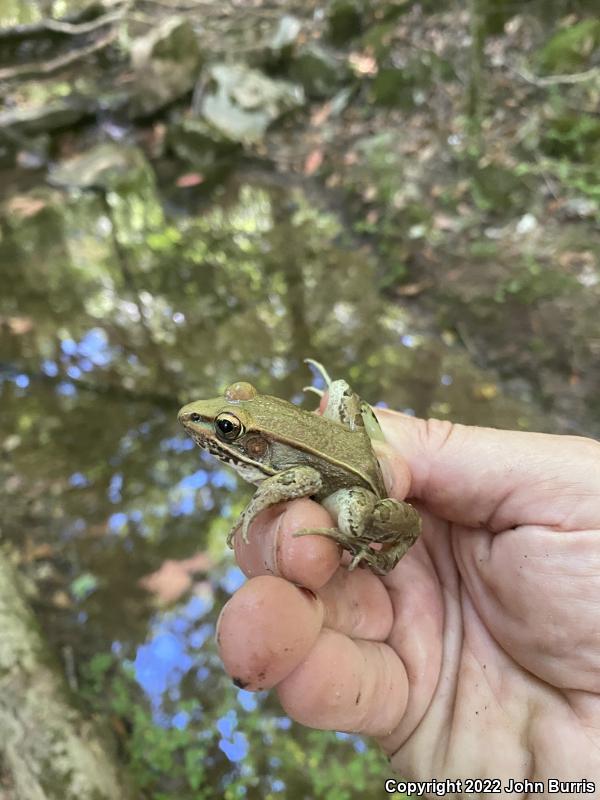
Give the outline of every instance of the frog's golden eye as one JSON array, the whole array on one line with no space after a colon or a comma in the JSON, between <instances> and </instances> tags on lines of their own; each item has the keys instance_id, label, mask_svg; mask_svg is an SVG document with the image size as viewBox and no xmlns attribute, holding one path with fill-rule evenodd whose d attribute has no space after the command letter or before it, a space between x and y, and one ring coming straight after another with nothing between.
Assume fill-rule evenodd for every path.
<instances>
[{"instance_id":1,"label":"frog's golden eye","mask_svg":"<svg viewBox=\"0 0 600 800\"><path fill-rule=\"evenodd\" d=\"M231 413L223 412L217 416L215 422L217 435L223 440L229 442L233 441L239 437L243 431L243 426L239 419Z\"/></svg>"}]
</instances>

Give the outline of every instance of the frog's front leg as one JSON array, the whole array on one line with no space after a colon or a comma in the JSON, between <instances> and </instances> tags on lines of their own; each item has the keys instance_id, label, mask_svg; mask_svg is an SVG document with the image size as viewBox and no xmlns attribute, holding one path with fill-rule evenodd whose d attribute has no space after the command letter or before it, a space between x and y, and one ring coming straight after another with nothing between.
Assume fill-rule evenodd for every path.
<instances>
[{"instance_id":1,"label":"frog's front leg","mask_svg":"<svg viewBox=\"0 0 600 800\"><path fill-rule=\"evenodd\" d=\"M227 542L228 546L232 547L233 538L240 525L242 526L242 538L244 542L248 543L248 528L256 516L265 509L280 502L316 494L321 490L323 485L320 473L310 466L297 466L286 470L264 480L260 485L248 506L242 513L228 535Z\"/></svg>"},{"instance_id":2,"label":"frog's front leg","mask_svg":"<svg viewBox=\"0 0 600 800\"><path fill-rule=\"evenodd\" d=\"M321 502L324 506L337 521L337 529L306 529L294 535L320 534L332 538L353 556L349 569L353 569L362 562L369 566L374 573L383 575L391 571L418 537L421 527L420 517L414 508L408 504L390 498L380 499L373 493L365 489L357 487L339 490ZM373 549L372 544L380 545L380 549Z\"/></svg>"}]
</instances>

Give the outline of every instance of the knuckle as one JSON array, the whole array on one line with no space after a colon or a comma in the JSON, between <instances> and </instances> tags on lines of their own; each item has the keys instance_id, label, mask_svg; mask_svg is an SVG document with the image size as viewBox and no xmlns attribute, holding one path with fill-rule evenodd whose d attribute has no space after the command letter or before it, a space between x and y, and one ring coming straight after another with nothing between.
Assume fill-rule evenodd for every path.
<instances>
[{"instance_id":1,"label":"knuckle","mask_svg":"<svg viewBox=\"0 0 600 800\"><path fill-rule=\"evenodd\" d=\"M438 451L445 447L450 439L455 437L456 429L456 425L449 420L442 420L434 418L430 418L424 421L424 426L423 435L429 448L432 448Z\"/></svg>"}]
</instances>

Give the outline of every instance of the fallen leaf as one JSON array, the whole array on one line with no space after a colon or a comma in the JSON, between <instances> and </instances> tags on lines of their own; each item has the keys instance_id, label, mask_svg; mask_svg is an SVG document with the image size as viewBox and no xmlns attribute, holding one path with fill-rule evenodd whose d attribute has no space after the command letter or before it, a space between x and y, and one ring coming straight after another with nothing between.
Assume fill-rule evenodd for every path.
<instances>
[{"instance_id":1,"label":"fallen leaf","mask_svg":"<svg viewBox=\"0 0 600 800\"><path fill-rule=\"evenodd\" d=\"M192 172L180 176L176 181L176 186L180 188L187 188L199 185L203 183L205 179L203 175L196 172Z\"/></svg>"},{"instance_id":2,"label":"fallen leaf","mask_svg":"<svg viewBox=\"0 0 600 800\"><path fill-rule=\"evenodd\" d=\"M322 148L315 148L307 157L304 164L304 174L308 176L314 175L322 165L324 156Z\"/></svg>"},{"instance_id":3,"label":"fallen leaf","mask_svg":"<svg viewBox=\"0 0 600 800\"><path fill-rule=\"evenodd\" d=\"M213 562L209 555L204 552L200 552L190 558L181 560L166 560L157 571L141 578L138 585L157 596L160 602L164 604L170 604L176 601L191 588L193 581L192 575L199 572L206 572L213 566Z\"/></svg>"},{"instance_id":4,"label":"fallen leaf","mask_svg":"<svg viewBox=\"0 0 600 800\"><path fill-rule=\"evenodd\" d=\"M16 335L22 335L31 331L33 327L33 320L29 317L14 316L10 317L0 317L0 324L4 325L9 329L11 334Z\"/></svg>"},{"instance_id":5,"label":"fallen leaf","mask_svg":"<svg viewBox=\"0 0 600 800\"><path fill-rule=\"evenodd\" d=\"M19 195L12 198L7 204L9 213L19 216L23 219L25 219L33 216L46 207L47 204L45 200L27 195Z\"/></svg>"},{"instance_id":6,"label":"fallen leaf","mask_svg":"<svg viewBox=\"0 0 600 800\"><path fill-rule=\"evenodd\" d=\"M157 571L142 578L138 582L140 586L155 595L161 603L168 604L173 603L189 590L193 582L191 576L182 566L180 562L173 560L166 560Z\"/></svg>"},{"instance_id":7,"label":"fallen leaf","mask_svg":"<svg viewBox=\"0 0 600 800\"><path fill-rule=\"evenodd\" d=\"M314 111L311 115L311 124L315 127L320 127L329 117L331 113L332 104L328 101Z\"/></svg>"},{"instance_id":8,"label":"fallen leaf","mask_svg":"<svg viewBox=\"0 0 600 800\"><path fill-rule=\"evenodd\" d=\"M411 297L416 296L427 289L431 288L433 285L433 281L429 280L423 280L423 281L404 284L398 286L395 290L395 294L406 297Z\"/></svg>"}]
</instances>

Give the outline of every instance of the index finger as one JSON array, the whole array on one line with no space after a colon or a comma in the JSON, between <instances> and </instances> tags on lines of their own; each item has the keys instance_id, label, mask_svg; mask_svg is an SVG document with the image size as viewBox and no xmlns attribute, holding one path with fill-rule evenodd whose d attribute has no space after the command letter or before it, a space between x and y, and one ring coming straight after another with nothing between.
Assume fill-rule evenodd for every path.
<instances>
[{"instance_id":1,"label":"index finger","mask_svg":"<svg viewBox=\"0 0 600 800\"><path fill-rule=\"evenodd\" d=\"M279 504L258 515L250 527L248 543L244 543L239 535L235 536L234 545L236 560L247 578L262 575L275 575L317 591L330 580L340 563L341 549L332 539L320 535L293 537L294 533L305 528L333 527L334 523L325 509L320 505L308 499L298 499L283 504Z\"/></svg>"},{"instance_id":2,"label":"index finger","mask_svg":"<svg viewBox=\"0 0 600 800\"><path fill-rule=\"evenodd\" d=\"M391 450L378 450L384 473L390 476L388 488L393 496L418 498L434 513L450 521L473 527L499 531L527 524L542 525L563 531L597 527L600 522L600 443L584 437L481 428L432 419L425 420L382 409L375 409ZM408 465L409 485L405 481L406 469L402 464ZM394 485L394 475L400 475L398 486Z\"/></svg>"}]
</instances>

